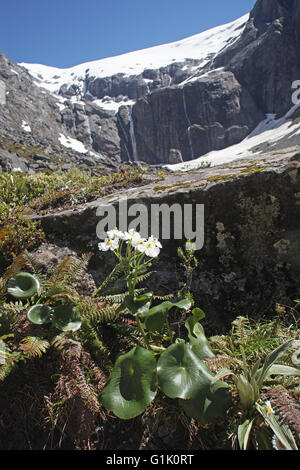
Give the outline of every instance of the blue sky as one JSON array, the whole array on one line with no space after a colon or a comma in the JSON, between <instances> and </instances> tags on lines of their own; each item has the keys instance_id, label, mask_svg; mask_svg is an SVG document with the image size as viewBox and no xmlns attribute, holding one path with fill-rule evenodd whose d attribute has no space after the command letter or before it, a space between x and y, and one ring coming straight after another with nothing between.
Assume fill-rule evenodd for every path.
<instances>
[{"instance_id":1,"label":"blue sky","mask_svg":"<svg viewBox=\"0 0 300 470\"><path fill-rule=\"evenodd\" d=\"M179 40L208 29L234 20L250 11L255 4L255 0L111 0L2 0L1 5L0 30L0 51L16 62L40 63L60 67L68 67L85 62Z\"/></svg>"}]
</instances>

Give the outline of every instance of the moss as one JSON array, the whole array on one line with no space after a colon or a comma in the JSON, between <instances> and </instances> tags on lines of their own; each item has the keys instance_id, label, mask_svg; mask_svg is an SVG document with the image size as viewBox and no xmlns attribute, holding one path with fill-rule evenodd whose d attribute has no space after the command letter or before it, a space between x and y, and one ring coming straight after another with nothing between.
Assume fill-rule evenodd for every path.
<instances>
[{"instance_id":1,"label":"moss","mask_svg":"<svg viewBox=\"0 0 300 470\"><path fill-rule=\"evenodd\" d=\"M16 256L25 250L33 250L46 240L46 236L41 227L40 222L35 222L30 219L19 214L13 219L4 225L0 226L0 268L2 269L8 266L13 260L15 256Z\"/></svg>"},{"instance_id":2,"label":"moss","mask_svg":"<svg viewBox=\"0 0 300 470\"><path fill-rule=\"evenodd\" d=\"M1 146L10 152L16 154L20 157L25 159L29 161L32 161L32 157L36 154L46 155L43 148L38 146L32 146L18 142L13 141L13 140L2 137L1 136L0 141Z\"/></svg>"},{"instance_id":3,"label":"moss","mask_svg":"<svg viewBox=\"0 0 300 470\"><path fill-rule=\"evenodd\" d=\"M172 186L155 186L153 189L153 191L157 192L164 191L170 188L171 187L172 189Z\"/></svg>"},{"instance_id":4,"label":"moss","mask_svg":"<svg viewBox=\"0 0 300 470\"><path fill-rule=\"evenodd\" d=\"M236 178L240 175L234 174L227 174L225 175L217 175L209 177L205 177L201 179L182 182L173 183L173 184L166 186L160 185L162 186L155 186L152 191L159 192L167 191L170 192L177 190L175 189L193 187L195 190L196 186L198 188L204 187L207 183L214 182L219 182L232 180Z\"/></svg>"},{"instance_id":5,"label":"moss","mask_svg":"<svg viewBox=\"0 0 300 470\"><path fill-rule=\"evenodd\" d=\"M229 174L227 175L217 175L206 178L206 181L211 182L219 182L231 180L239 177L235 174Z\"/></svg>"},{"instance_id":6,"label":"moss","mask_svg":"<svg viewBox=\"0 0 300 470\"><path fill-rule=\"evenodd\" d=\"M52 153L46 152L44 147L38 146L33 146L20 142L16 142L8 138L0 137L0 145L5 149L11 153L14 153L28 161L28 163L34 163L33 156L37 154L50 158L51 162L58 164L62 162L61 154L57 153ZM69 162L66 155L64 153L63 163Z\"/></svg>"},{"instance_id":7,"label":"moss","mask_svg":"<svg viewBox=\"0 0 300 470\"><path fill-rule=\"evenodd\" d=\"M160 191L166 191L170 192L178 188L185 188L190 186L194 184L196 182L192 181L187 181L189 182L178 182L168 186L156 186L152 189L157 192Z\"/></svg>"},{"instance_id":8,"label":"moss","mask_svg":"<svg viewBox=\"0 0 300 470\"><path fill-rule=\"evenodd\" d=\"M258 168L252 169L250 168L242 171L242 174L251 174L258 173L267 169L269 168L267 167L261 167L263 168Z\"/></svg>"}]
</instances>

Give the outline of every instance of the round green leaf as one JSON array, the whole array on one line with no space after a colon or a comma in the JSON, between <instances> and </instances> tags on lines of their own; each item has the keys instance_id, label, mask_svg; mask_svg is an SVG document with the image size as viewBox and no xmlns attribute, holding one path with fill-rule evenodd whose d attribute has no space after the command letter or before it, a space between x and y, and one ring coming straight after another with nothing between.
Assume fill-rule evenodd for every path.
<instances>
[{"instance_id":1,"label":"round green leaf","mask_svg":"<svg viewBox=\"0 0 300 470\"><path fill-rule=\"evenodd\" d=\"M214 354L210 347L208 339L206 338L203 326L199 322L198 323L192 315L185 323L185 327L186 327L188 331L188 335L192 349L199 359L203 359L210 358L214 357Z\"/></svg>"},{"instance_id":2,"label":"round green leaf","mask_svg":"<svg viewBox=\"0 0 300 470\"><path fill-rule=\"evenodd\" d=\"M194 318L194 325L196 322L200 322L203 319L205 318L205 314L203 310L197 307L192 310L193 320Z\"/></svg>"},{"instance_id":3,"label":"round green leaf","mask_svg":"<svg viewBox=\"0 0 300 470\"><path fill-rule=\"evenodd\" d=\"M166 321L166 319L167 313L171 305L172 305L171 302L166 301L154 307L143 313L143 324L145 328L149 331L160 331L163 327Z\"/></svg>"},{"instance_id":4,"label":"round green leaf","mask_svg":"<svg viewBox=\"0 0 300 470\"><path fill-rule=\"evenodd\" d=\"M59 329L63 331L74 331L78 330L81 326L81 319L74 306L70 304L60 305L53 308L53 312L52 321L55 326Z\"/></svg>"},{"instance_id":5,"label":"round green leaf","mask_svg":"<svg viewBox=\"0 0 300 470\"><path fill-rule=\"evenodd\" d=\"M50 307L44 305L40 305L38 304L33 306L28 310L27 314L27 318L31 323L38 324L45 324L51 322L51 318L52 310Z\"/></svg>"},{"instance_id":6,"label":"round green leaf","mask_svg":"<svg viewBox=\"0 0 300 470\"><path fill-rule=\"evenodd\" d=\"M155 397L157 390L156 362L152 353L144 348L139 347L135 347L127 353L119 357L116 362L112 373L100 396L101 403L118 417L122 419L131 419L141 414Z\"/></svg>"},{"instance_id":7,"label":"round green leaf","mask_svg":"<svg viewBox=\"0 0 300 470\"><path fill-rule=\"evenodd\" d=\"M30 298L38 292L40 288L40 284L37 278L31 274L26 272L20 272L9 279L7 283L7 292L14 297L19 299L23 299Z\"/></svg>"},{"instance_id":8,"label":"round green leaf","mask_svg":"<svg viewBox=\"0 0 300 470\"><path fill-rule=\"evenodd\" d=\"M150 307L153 294L152 292L148 292L138 297L133 298L133 297L129 295L124 301L124 306L128 308L133 315L140 313L142 314L148 311Z\"/></svg>"},{"instance_id":9,"label":"round green leaf","mask_svg":"<svg viewBox=\"0 0 300 470\"><path fill-rule=\"evenodd\" d=\"M228 385L224 382L218 381L211 387L209 382L200 384L199 385L197 392L192 399L179 401L180 405L188 416L197 420L203 425L212 423L217 418L223 415L231 404L231 394Z\"/></svg>"},{"instance_id":10,"label":"round green leaf","mask_svg":"<svg viewBox=\"0 0 300 470\"><path fill-rule=\"evenodd\" d=\"M177 398L190 399L201 384L210 384L213 376L207 367L194 353L189 345L182 341L180 341L168 347L168 348L160 357L158 361L157 369L159 384L163 392L170 398Z\"/></svg>"},{"instance_id":11,"label":"round green leaf","mask_svg":"<svg viewBox=\"0 0 300 470\"><path fill-rule=\"evenodd\" d=\"M166 321L167 314L170 309L176 307L183 310L187 310L191 307L191 303L190 299L185 298L175 303L168 301L163 302L156 306L143 313L143 324L145 328L149 331L161 331Z\"/></svg>"}]
</instances>

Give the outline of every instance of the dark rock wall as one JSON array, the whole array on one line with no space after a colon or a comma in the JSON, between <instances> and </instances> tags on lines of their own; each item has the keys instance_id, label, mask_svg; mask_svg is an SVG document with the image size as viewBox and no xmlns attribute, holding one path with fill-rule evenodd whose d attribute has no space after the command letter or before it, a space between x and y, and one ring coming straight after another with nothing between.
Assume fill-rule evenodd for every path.
<instances>
[{"instance_id":1,"label":"dark rock wall","mask_svg":"<svg viewBox=\"0 0 300 470\"><path fill-rule=\"evenodd\" d=\"M264 114L260 111L248 90L240 85L233 73L223 71L210 74L181 88L162 89L139 100L133 108L133 113L135 124L138 153L145 161L153 163L168 162L171 149L176 149L181 153L183 160L189 160L213 150L218 150L239 142L249 134L260 120L264 119Z\"/></svg>"},{"instance_id":2,"label":"dark rock wall","mask_svg":"<svg viewBox=\"0 0 300 470\"><path fill-rule=\"evenodd\" d=\"M202 79L200 72L198 80L183 85L181 89L163 89L137 101L132 111L136 121L138 152L142 159L151 162L168 162L170 149L177 149L185 161L200 156L212 150L217 150L242 141L268 113L274 113L279 117L285 114L292 106L292 83L300 77L299 35L300 2L259 0L251 13L249 21L241 37L212 60L209 69L222 69L205 75ZM188 120L183 110L181 94L185 94Z\"/></svg>"}]
</instances>

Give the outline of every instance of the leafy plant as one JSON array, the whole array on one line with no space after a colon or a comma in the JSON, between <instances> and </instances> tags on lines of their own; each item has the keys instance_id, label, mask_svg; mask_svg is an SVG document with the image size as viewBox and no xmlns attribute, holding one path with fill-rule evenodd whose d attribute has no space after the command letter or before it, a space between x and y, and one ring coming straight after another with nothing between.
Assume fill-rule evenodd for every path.
<instances>
[{"instance_id":1,"label":"leafy plant","mask_svg":"<svg viewBox=\"0 0 300 470\"><path fill-rule=\"evenodd\" d=\"M23 215L18 211L14 211L7 220L1 223L0 219L0 266L6 268L12 263L14 258L26 250L32 250L38 247L41 243L45 241L45 234L41 227L40 221L34 221Z\"/></svg>"},{"instance_id":2,"label":"leafy plant","mask_svg":"<svg viewBox=\"0 0 300 470\"><path fill-rule=\"evenodd\" d=\"M9 279L7 283L7 293L18 299L26 299L33 298L37 293L38 299L27 311L27 319L34 324L43 325L49 323L53 323L54 326L62 331L76 331L81 325L81 321L80 317L76 311L76 307L71 304L59 304L52 307L38 303L41 299L39 294L40 288L39 280L31 274L26 272L21 272Z\"/></svg>"},{"instance_id":3,"label":"leafy plant","mask_svg":"<svg viewBox=\"0 0 300 470\"><path fill-rule=\"evenodd\" d=\"M250 442L250 437L253 435L259 445L263 448L269 448L271 445L270 437L267 429L262 427L261 419L257 415L257 410L265 419L265 423L269 425L272 423L271 428L278 439L282 439L282 434L286 432L279 425L279 421L274 418L269 418L273 411L269 405L269 413L264 413L264 407L259 403L261 390L266 380L272 375L287 375L300 376L300 370L290 366L280 364L276 364L277 358L292 346L293 340L286 342L267 355L263 363L259 359L252 368L247 365L246 358L242 350L243 363L242 374L237 374L228 369L222 369L215 377L215 381L224 377L232 376L239 398L241 407L246 418L238 427L237 434L238 442L241 449L246 450ZM288 447L291 450L297 448L295 441L290 437ZM288 429L286 425L284 429Z\"/></svg>"},{"instance_id":4,"label":"leafy plant","mask_svg":"<svg viewBox=\"0 0 300 470\"><path fill-rule=\"evenodd\" d=\"M81 324L81 319L74 306L70 304L66 304L58 305L54 307L50 307L46 305L36 304L29 309L27 313L27 319L35 324L42 325L49 323L51 323L57 328L62 331L75 331L80 328Z\"/></svg>"},{"instance_id":5,"label":"leafy plant","mask_svg":"<svg viewBox=\"0 0 300 470\"><path fill-rule=\"evenodd\" d=\"M0 279L0 330L1 340L6 349L5 360L1 367L0 375L2 381L18 363L34 357L38 357L46 351L58 331L73 333L81 327L81 317L77 311L75 303L70 303L70 299L75 302L80 297L74 288L70 287L68 283L80 275L86 266L88 257L72 260L68 258L62 261L48 278L40 273L36 275L24 270L25 266L35 272L33 257L27 251L18 256ZM33 329L29 329L30 333L26 335L27 325L23 323L26 318ZM12 343L13 349L9 350ZM20 330L25 332L20 334ZM49 327L45 328L48 323Z\"/></svg>"},{"instance_id":6,"label":"leafy plant","mask_svg":"<svg viewBox=\"0 0 300 470\"><path fill-rule=\"evenodd\" d=\"M9 294L17 299L26 299L32 297L37 294L40 288L40 284L37 278L29 273L25 272L20 272L14 276L9 279L7 283L7 290L8 294Z\"/></svg>"},{"instance_id":7,"label":"leafy plant","mask_svg":"<svg viewBox=\"0 0 300 470\"><path fill-rule=\"evenodd\" d=\"M244 316L238 316L232 323L232 328L226 335L220 336L213 336L209 339L213 347L214 351L221 351L226 354L239 360L243 360L243 353L249 361L262 360L268 354L290 338L298 334L292 327L286 327L280 321L280 317L276 316L274 319L270 318L266 320L259 319L259 320L250 319Z\"/></svg>"},{"instance_id":8,"label":"leafy plant","mask_svg":"<svg viewBox=\"0 0 300 470\"><path fill-rule=\"evenodd\" d=\"M100 402L122 419L131 419L142 413L153 400L159 388L169 398L176 399L189 416L193 417L204 423L209 422L225 412L230 402L229 388L226 383L214 380L214 376L203 361L213 355L199 321L205 313L196 308L192 310L192 316L185 323L190 342L180 338L175 339L175 332L168 321L168 312L174 308L184 311L185 315L191 310L193 302L189 295L175 302L165 301L153 306L152 303L155 297L152 291L137 295L136 287L138 280L153 259L157 257L162 247L159 241L153 237L146 240L133 230L124 233L116 229L109 232L105 241L99 245L100 250L106 251L111 250L116 256L123 271L122 287L127 286L128 292L120 308L126 308L134 318L143 340L143 346L133 348L128 352L119 356L108 381L100 395Z\"/></svg>"}]
</instances>

